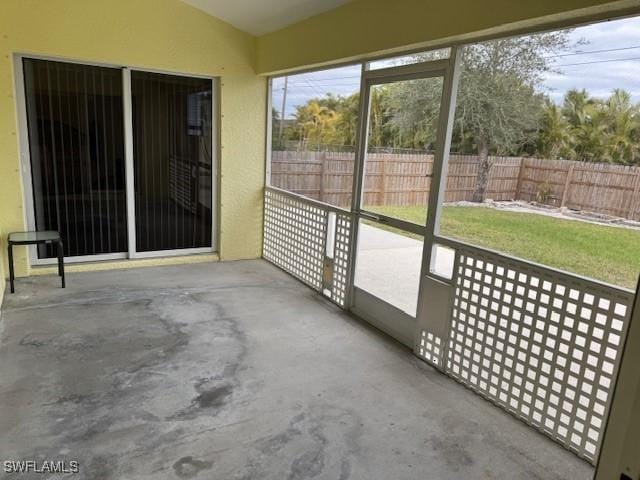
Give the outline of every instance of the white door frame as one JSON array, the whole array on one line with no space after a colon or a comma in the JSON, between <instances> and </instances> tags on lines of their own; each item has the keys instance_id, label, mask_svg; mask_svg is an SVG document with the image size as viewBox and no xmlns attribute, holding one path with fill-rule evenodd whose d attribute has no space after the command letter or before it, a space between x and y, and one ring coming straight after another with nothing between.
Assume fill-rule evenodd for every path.
<instances>
[{"instance_id":1,"label":"white door frame","mask_svg":"<svg viewBox=\"0 0 640 480\"><path fill-rule=\"evenodd\" d=\"M424 235L424 240L420 280L421 285L426 276L434 275L431 271L433 240L437 231L446 178L445 172L448 160L459 72L459 58L456 47L451 47L450 58L422 63L398 66L369 71L367 62L363 66L360 96L360 109L352 203L351 209L353 216L351 244L354 249L350 257L349 272L349 309L372 324L411 348L415 346L417 319L421 317L425 309L423 288L419 288L417 315L414 317L354 285L360 218L376 221L383 220L384 224L414 233ZM443 77L443 83L431 185L429 197L429 207L426 225L422 226L384 215L374 214L362 209L363 184L367 151L371 86L394 82L435 77Z\"/></svg>"},{"instance_id":2,"label":"white door frame","mask_svg":"<svg viewBox=\"0 0 640 480\"><path fill-rule=\"evenodd\" d=\"M31 167L31 159L28 128L23 59L36 59L120 69L122 73L123 91L123 116L125 148L125 174L126 186L128 251L104 254L65 257L65 262L73 263L156 257L176 256L216 252L219 246L218 223L220 204L218 200L219 182L219 112L220 78L212 76L112 64L88 61L63 57L24 53L15 53L13 57L19 146L19 153L23 187L24 223L28 230L35 230L36 226ZM148 252L137 252L135 233L135 202L133 152L133 139L131 77L131 70L170 75L209 79L212 83L212 143L211 196L212 234L210 247L165 250ZM34 266L55 264L57 259L39 259L36 246L27 246L29 263Z\"/></svg>"}]
</instances>

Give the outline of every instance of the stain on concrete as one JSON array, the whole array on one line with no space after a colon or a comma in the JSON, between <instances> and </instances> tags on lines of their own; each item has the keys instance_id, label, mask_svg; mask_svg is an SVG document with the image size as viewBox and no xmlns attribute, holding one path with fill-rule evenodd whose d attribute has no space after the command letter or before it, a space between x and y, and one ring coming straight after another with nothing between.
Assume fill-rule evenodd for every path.
<instances>
[{"instance_id":1,"label":"stain on concrete","mask_svg":"<svg viewBox=\"0 0 640 480\"><path fill-rule=\"evenodd\" d=\"M272 455L278 452L284 448L298 437L303 434L302 430L299 428L299 424L305 420L305 413L301 413L294 416L290 421L288 426L285 430L260 440L255 443L256 448L265 455Z\"/></svg>"},{"instance_id":2,"label":"stain on concrete","mask_svg":"<svg viewBox=\"0 0 640 480\"><path fill-rule=\"evenodd\" d=\"M29 333L20 339L19 345L24 346L34 347L38 348L46 345L50 342L50 338L47 337L40 334L34 333Z\"/></svg>"},{"instance_id":3,"label":"stain on concrete","mask_svg":"<svg viewBox=\"0 0 640 480\"><path fill-rule=\"evenodd\" d=\"M210 469L213 464L212 462L195 459L191 456L186 456L181 458L173 464L173 469L178 477L183 478L192 478L199 474L201 471Z\"/></svg>"},{"instance_id":4,"label":"stain on concrete","mask_svg":"<svg viewBox=\"0 0 640 480\"><path fill-rule=\"evenodd\" d=\"M288 480L302 480L317 477L323 470L325 465L326 449L328 442L322 431L321 425L314 425L309 430L309 435L313 441L311 447L293 460L290 471L288 476Z\"/></svg>"},{"instance_id":5,"label":"stain on concrete","mask_svg":"<svg viewBox=\"0 0 640 480\"><path fill-rule=\"evenodd\" d=\"M231 395L233 390L232 386L228 384L224 384L219 386L215 386L209 389L202 391L193 401L197 406L198 408L203 409L220 408L224 406Z\"/></svg>"},{"instance_id":6,"label":"stain on concrete","mask_svg":"<svg viewBox=\"0 0 640 480\"><path fill-rule=\"evenodd\" d=\"M54 402L56 404L65 404L69 403L77 405L84 404L94 401L94 397L92 395L78 394L74 393L58 397Z\"/></svg>"},{"instance_id":7,"label":"stain on concrete","mask_svg":"<svg viewBox=\"0 0 640 480\"><path fill-rule=\"evenodd\" d=\"M452 471L459 471L461 468L468 467L474 464L474 459L468 451L465 445L469 445L469 440L465 441L465 438L451 437L441 434L431 436L428 444L436 455L450 467Z\"/></svg>"},{"instance_id":8,"label":"stain on concrete","mask_svg":"<svg viewBox=\"0 0 640 480\"><path fill-rule=\"evenodd\" d=\"M250 454L248 465L240 478L244 480L259 478L268 478L292 480L303 480L315 478L334 478L340 480L348 480L352 474L352 462L359 456L363 422L354 411L315 400L310 404L299 406L303 411L291 417L286 427L282 430L257 440L253 445L255 452ZM267 475L270 470L273 476Z\"/></svg>"}]
</instances>

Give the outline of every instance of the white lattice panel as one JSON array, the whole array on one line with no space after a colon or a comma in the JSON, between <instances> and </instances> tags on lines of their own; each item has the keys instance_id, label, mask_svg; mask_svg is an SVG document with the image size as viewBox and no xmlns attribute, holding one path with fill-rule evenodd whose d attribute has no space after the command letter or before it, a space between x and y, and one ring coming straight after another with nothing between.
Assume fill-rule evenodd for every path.
<instances>
[{"instance_id":1,"label":"white lattice panel","mask_svg":"<svg viewBox=\"0 0 640 480\"><path fill-rule=\"evenodd\" d=\"M345 214L338 214L336 218L335 242L334 255L333 282L333 287L331 293L332 300L341 306L345 306L347 287L348 289L348 267L349 257L351 253L350 244L350 237L352 225L351 215Z\"/></svg>"},{"instance_id":2,"label":"white lattice panel","mask_svg":"<svg viewBox=\"0 0 640 480\"><path fill-rule=\"evenodd\" d=\"M265 190L265 211L263 257L317 290L321 290L325 249L327 211L321 207L300 200L294 197L272 190Z\"/></svg>"},{"instance_id":3,"label":"white lattice panel","mask_svg":"<svg viewBox=\"0 0 640 480\"><path fill-rule=\"evenodd\" d=\"M352 225L351 214L328 206L310 199L303 199L296 195L267 187L265 194L265 213L263 257L270 261L318 291L322 291L337 304L341 306L345 306L348 284L348 268L350 251L350 238ZM327 242L332 243L332 257L327 257ZM328 241L329 230L334 233ZM327 275L323 284L323 271Z\"/></svg>"},{"instance_id":4,"label":"white lattice panel","mask_svg":"<svg viewBox=\"0 0 640 480\"><path fill-rule=\"evenodd\" d=\"M422 358L436 366L440 366L442 362L442 357L444 352L443 345L444 343L441 337L427 330L423 329L421 332L419 340L418 353Z\"/></svg>"},{"instance_id":5,"label":"white lattice panel","mask_svg":"<svg viewBox=\"0 0 640 480\"><path fill-rule=\"evenodd\" d=\"M447 373L495 403L501 406L593 463L597 457L631 310L632 295L625 291L616 289L481 250L459 248L455 277L455 296L450 336L446 351ZM436 355L439 347L426 331L423 338L426 354Z\"/></svg>"}]
</instances>

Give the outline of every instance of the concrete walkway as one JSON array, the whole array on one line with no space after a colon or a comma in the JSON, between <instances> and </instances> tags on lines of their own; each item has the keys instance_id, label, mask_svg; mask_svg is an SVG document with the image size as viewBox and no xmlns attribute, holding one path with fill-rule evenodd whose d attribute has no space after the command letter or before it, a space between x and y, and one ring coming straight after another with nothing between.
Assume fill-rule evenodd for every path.
<instances>
[{"instance_id":1,"label":"concrete walkway","mask_svg":"<svg viewBox=\"0 0 640 480\"><path fill-rule=\"evenodd\" d=\"M399 344L348 315L310 289L267 262L258 260L85 273L69 273L64 291L55 276L18 279L16 295L5 295L0 342L0 449L2 460L79 461L80 474L68 476L74 480L175 479L238 480L446 480L450 479L589 480L593 468L568 451L424 363ZM2 478L39 479L59 476L2 473Z\"/></svg>"},{"instance_id":2,"label":"concrete walkway","mask_svg":"<svg viewBox=\"0 0 640 480\"><path fill-rule=\"evenodd\" d=\"M423 247L423 242L392 232L362 223L359 229L358 251L356 262L355 285L397 307L415 317L416 312ZM438 247L436 255L436 270L450 277L453 265L454 251Z\"/></svg>"}]
</instances>

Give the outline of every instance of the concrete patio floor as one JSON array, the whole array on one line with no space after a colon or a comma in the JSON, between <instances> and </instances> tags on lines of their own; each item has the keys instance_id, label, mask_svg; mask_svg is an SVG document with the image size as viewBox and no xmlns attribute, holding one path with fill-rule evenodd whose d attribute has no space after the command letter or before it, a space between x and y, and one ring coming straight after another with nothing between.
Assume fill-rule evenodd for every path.
<instances>
[{"instance_id":1,"label":"concrete patio floor","mask_svg":"<svg viewBox=\"0 0 640 480\"><path fill-rule=\"evenodd\" d=\"M558 445L425 364L398 343L353 318L272 265L258 260L252 261L68 274L68 289L59 289L57 276L18 279L16 295L6 294L2 312L0 357L0 451L3 460L78 460L81 472L70 479L312 479L420 480L481 479L591 479L592 467ZM7 475L3 478L51 478L41 474Z\"/></svg>"},{"instance_id":2,"label":"concrete patio floor","mask_svg":"<svg viewBox=\"0 0 640 480\"><path fill-rule=\"evenodd\" d=\"M424 242L411 238L367 224L361 223L359 228L358 249L356 260L355 285L364 290L414 316L416 312L423 247ZM453 266L454 254L452 250L436 246L437 252L435 259L436 272L445 273L450 279Z\"/></svg>"}]
</instances>

